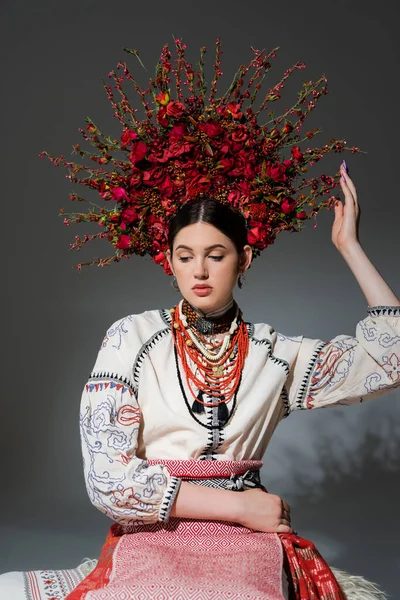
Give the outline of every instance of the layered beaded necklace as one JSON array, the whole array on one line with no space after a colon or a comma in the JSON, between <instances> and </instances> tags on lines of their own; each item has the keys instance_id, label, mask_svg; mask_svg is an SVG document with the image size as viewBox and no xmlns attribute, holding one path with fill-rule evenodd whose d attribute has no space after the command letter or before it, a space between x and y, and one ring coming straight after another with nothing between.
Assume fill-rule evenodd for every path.
<instances>
[{"instance_id":1,"label":"layered beaded necklace","mask_svg":"<svg viewBox=\"0 0 400 600\"><path fill-rule=\"evenodd\" d=\"M240 382L245 359L249 349L248 331L238 307L233 301L219 312L219 317L214 312L212 316L199 314L185 299L176 308L171 310L172 318L172 327L179 382L182 384L179 369L178 358L185 374L187 385L194 400L190 410L192 415L204 413L206 407L218 407L219 422L223 425L228 421L230 415L226 405L233 399L235 400ZM211 340L202 332L206 331L210 335L226 333L222 340ZM187 405L189 406L183 385L180 386Z\"/></svg>"}]
</instances>

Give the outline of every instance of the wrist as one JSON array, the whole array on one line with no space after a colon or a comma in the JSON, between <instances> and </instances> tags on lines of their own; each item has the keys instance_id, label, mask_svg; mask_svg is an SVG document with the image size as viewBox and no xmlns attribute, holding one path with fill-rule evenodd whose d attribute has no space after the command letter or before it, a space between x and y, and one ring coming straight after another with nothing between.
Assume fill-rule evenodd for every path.
<instances>
[{"instance_id":1,"label":"wrist","mask_svg":"<svg viewBox=\"0 0 400 600\"><path fill-rule=\"evenodd\" d=\"M359 256L365 253L359 241L355 240L344 245L338 246L337 248L340 253L345 260L348 261Z\"/></svg>"}]
</instances>

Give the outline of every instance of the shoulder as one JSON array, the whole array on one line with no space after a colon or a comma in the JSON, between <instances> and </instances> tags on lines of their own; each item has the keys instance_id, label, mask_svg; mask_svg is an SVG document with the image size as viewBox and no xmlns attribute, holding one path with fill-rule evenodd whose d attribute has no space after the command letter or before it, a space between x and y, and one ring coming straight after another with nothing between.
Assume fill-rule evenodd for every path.
<instances>
[{"instance_id":1,"label":"shoulder","mask_svg":"<svg viewBox=\"0 0 400 600\"><path fill-rule=\"evenodd\" d=\"M125 348L129 348L133 350L138 348L159 332L169 329L171 319L169 311L165 309L155 309L136 314L128 315L119 319L112 324L107 330L100 349L112 348L118 350L122 350Z\"/></svg>"},{"instance_id":2,"label":"shoulder","mask_svg":"<svg viewBox=\"0 0 400 600\"><path fill-rule=\"evenodd\" d=\"M266 323L247 323L250 340L253 346L261 346L268 347L271 353L277 357L279 357L286 361L291 362L297 354L304 338L302 335L296 336L291 336L283 334L275 330L274 327Z\"/></svg>"}]
</instances>

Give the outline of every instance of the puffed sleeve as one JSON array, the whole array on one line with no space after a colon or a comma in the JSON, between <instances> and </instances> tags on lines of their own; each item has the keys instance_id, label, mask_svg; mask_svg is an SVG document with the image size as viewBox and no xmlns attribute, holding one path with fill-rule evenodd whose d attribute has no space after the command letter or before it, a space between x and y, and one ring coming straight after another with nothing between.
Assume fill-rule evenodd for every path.
<instances>
[{"instance_id":1,"label":"puffed sleeve","mask_svg":"<svg viewBox=\"0 0 400 600\"><path fill-rule=\"evenodd\" d=\"M360 402L364 399L380 395L386 391L400 386L400 306L378 306L368 308L367 317L357 324L355 337L340 335L328 342L304 338L298 346L298 353L291 367L287 383L290 410L309 409L341 404L348 405Z\"/></svg>"},{"instance_id":2,"label":"puffed sleeve","mask_svg":"<svg viewBox=\"0 0 400 600\"><path fill-rule=\"evenodd\" d=\"M151 465L136 456L139 427L141 423L141 414L132 383L132 365L134 358L136 336L132 316L117 322L108 331L100 349L94 368L82 394L80 417L80 427L85 479L89 497L94 506L118 523L128 525L138 521L142 523L151 523L168 520L170 510L180 485L180 479L171 476L164 465Z\"/></svg>"}]
</instances>

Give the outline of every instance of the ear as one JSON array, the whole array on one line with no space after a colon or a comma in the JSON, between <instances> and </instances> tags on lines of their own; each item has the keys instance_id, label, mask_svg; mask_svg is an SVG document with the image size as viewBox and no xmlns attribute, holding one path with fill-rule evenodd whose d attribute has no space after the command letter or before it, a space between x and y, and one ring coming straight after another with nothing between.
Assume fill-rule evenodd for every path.
<instances>
[{"instance_id":1,"label":"ear","mask_svg":"<svg viewBox=\"0 0 400 600\"><path fill-rule=\"evenodd\" d=\"M250 267L252 260L253 255L252 252L250 245L246 245L243 249L239 262L239 273L243 273Z\"/></svg>"},{"instance_id":2,"label":"ear","mask_svg":"<svg viewBox=\"0 0 400 600\"><path fill-rule=\"evenodd\" d=\"M167 260L170 268L173 274L174 275L175 275L172 263L172 258L170 249L167 249L165 253L166 257Z\"/></svg>"}]
</instances>

